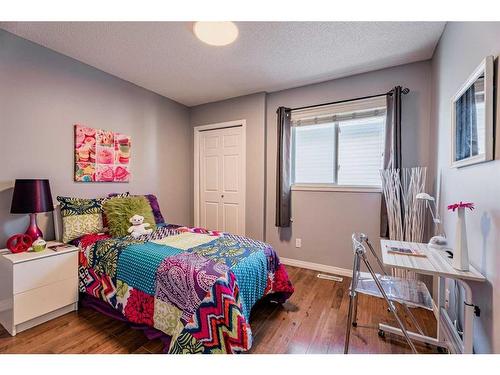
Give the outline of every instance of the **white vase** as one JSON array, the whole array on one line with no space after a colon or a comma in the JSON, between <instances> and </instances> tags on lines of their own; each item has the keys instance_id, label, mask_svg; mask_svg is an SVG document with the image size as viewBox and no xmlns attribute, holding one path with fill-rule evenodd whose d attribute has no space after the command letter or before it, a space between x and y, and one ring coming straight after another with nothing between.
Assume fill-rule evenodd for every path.
<instances>
[{"instance_id":1,"label":"white vase","mask_svg":"<svg viewBox=\"0 0 500 375\"><path fill-rule=\"evenodd\" d=\"M457 213L456 234L452 265L456 269L462 271L468 271L469 269L468 249L467 242L467 238L465 218L465 208L462 207L457 209Z\"/></svg>"}]
</instances>

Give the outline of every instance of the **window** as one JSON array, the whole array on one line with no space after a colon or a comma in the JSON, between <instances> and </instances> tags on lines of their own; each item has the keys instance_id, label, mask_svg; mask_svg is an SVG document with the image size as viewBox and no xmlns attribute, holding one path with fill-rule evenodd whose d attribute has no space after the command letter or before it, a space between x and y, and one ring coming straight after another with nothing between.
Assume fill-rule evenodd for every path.
<instances>
[{"instance_id":1,"label":"window","mask_svg":"<svg viewBox=\"0 0 500 375\"><path fill-rule=\"evenodd\" d=\"M292 111L292 176L294 185L321 185L380 188L381 184L379 171L382 167L385 136L385 97Z\"/></svg>"}]
</instances>

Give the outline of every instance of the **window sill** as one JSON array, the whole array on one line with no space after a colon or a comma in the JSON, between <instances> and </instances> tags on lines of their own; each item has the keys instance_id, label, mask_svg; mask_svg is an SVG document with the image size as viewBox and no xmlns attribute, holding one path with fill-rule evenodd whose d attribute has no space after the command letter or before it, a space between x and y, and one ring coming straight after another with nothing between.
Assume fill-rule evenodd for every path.
<instances>
[{"instance_id":1,"label":"window sill","mask_svg":"<svg viewBox=\"0 0 500 375\"><path fill-rule=\"evenodd\" d=\"M310 184L298 184L296 185L292 185L291 190L294 191L307 191L330 192L342 192L371 193L382 193L382 189L380 187L366 186L350 186L332 185Z\"/></svg>"}]
</instances>

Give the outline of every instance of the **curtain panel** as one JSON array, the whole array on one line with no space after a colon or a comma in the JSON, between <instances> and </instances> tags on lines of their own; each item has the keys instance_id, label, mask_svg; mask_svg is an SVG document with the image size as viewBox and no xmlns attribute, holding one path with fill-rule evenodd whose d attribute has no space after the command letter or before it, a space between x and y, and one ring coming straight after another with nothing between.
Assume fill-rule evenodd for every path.
<instances>
[{"instance_id":1,"label":"curtain panel","mask_svg":"<svg viewBox=\"0 0 500 375\"><path fill-rule=\"evenodd\" d=\"M291 205L291 109L283 107L279 107L277 111L277 159L276 182L276 210L275 227L290 227Z\"/></svg>"},{"instance_id":2,"label":"curtain panel","mask_svg":"<svg viewBox=\"0 0 500 375\"><path fill-rule=\"evenodd\" d=\"M389 92L386 98L387 102L387 109L385 135L385 144L383 165L383 169L399 169L399 173L401 173L402 162L401 141L401 116L402 110L401 106L402 90L402 86L397 86ZM381 206L380 231L380 237L389 237L389 231L386 202L384 196L382 193Z\"/></svg>"}]
</instances>

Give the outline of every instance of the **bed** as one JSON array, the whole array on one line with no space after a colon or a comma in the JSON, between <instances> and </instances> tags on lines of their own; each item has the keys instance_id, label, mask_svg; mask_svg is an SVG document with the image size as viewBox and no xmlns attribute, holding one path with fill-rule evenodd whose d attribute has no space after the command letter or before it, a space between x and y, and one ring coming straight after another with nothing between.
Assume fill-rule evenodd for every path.
<instances>
[{"instance_id":1,"label":"bed","mask_svg":"<svg viewBox=\"0 0 500 375\"><path fill-rule=\"evenodd\" d=\"M273 248L266 243L237 235L184 226L165 224L156 228L152 233L135 239L130 236L112 238L109 234L86 234L72 242L80 247L79 260L79 288L85 302L107 314L127 321L132 325L145 328L161 337L164 343L164 351L168 353L239 353L250 350L252 343L252 334L249 322L251 309L257 301L265 296L275 302L282 303L292 295L293 288L286 271Z\"/></svg>"}]
</instances>

